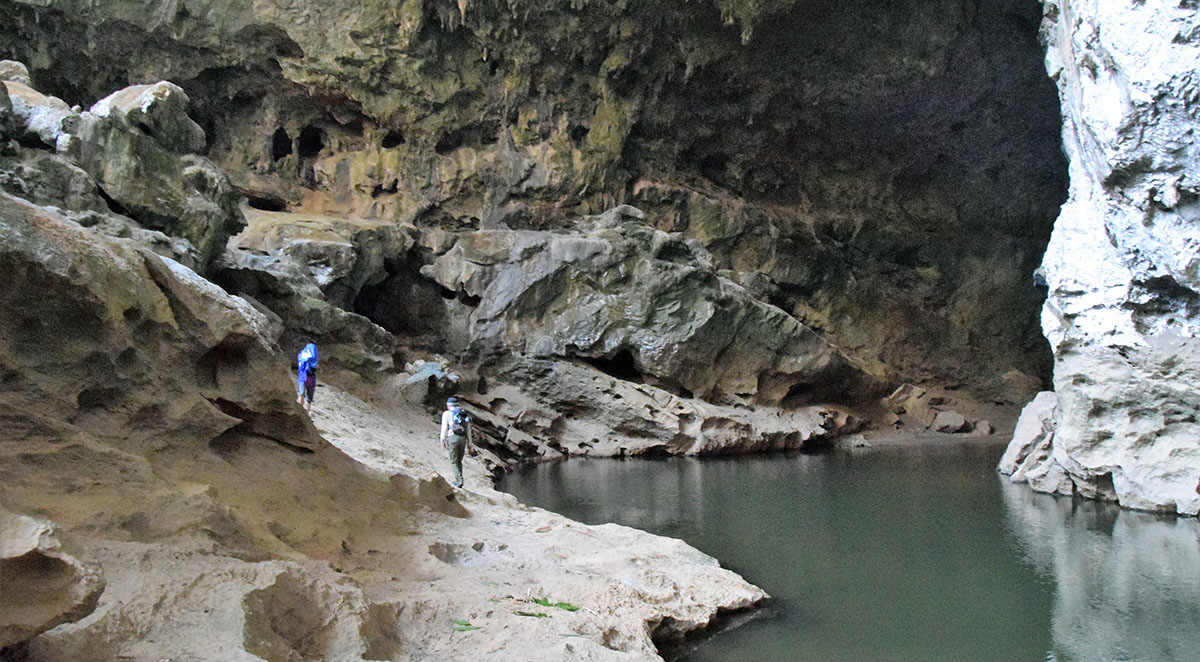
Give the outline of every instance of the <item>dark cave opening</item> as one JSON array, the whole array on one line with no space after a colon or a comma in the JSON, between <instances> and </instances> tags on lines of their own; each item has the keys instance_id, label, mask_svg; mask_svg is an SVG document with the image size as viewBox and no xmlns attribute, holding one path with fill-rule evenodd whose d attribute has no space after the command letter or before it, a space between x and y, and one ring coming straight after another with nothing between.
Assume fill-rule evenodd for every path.
<instances>
[{"instance_id":1,"label":"dark cave opening","mask_svg":"<svg viewBox=\"0 0 1200 662\"><path fill-rule=\"evenodd\" d=\"M451 131L442 135L435 144L435 152L440 155L444 156L449 154L456 150L463 145L464 138L461 131Z\"/></svg>"},{"instance_id":2,"label":"dark cave opening","mask_svg":"<svg viewBox=\"0 0 1200 662\"><path fill-rule=\"evenodd\" d=\"M297 147L298 155L302 158L312 158L318 156L325 146L324 135L321 129L311 125L305 125L301 130L297 142Z\"/></svg>"},{"instance_id":3,"label":"dark cave opening","mask_svg":"<svg viewBox=\"0 0 1200 662\"><path fill-rule=\"evenodd\" d=\"M284 127L278 127L272 135L271 148L272 161L278 161L293 153L292 139Z\"/></svg>"},{"instance_id":4,"label":"dark cave opening","mask_svg":"<svg viewBox=\"0 0 1200 662\"><path fill-rule=\"evenodd\" d=\"M578 357L582 362L597 369L606 374L619 380L641 384L645 382L645 378L637 366L635 357L630 349L626 348L617 352L610 357Z\"/></svg>"},{"instance_id":5,"label":"dark cave opening","mask_svg":"<svg viewBox=\"0 0 1200 662\"><path fill-rule=\"evenodd\" d=\"M275 212L282 212L287 211L288 207L287 203L281 198L268 194L263 195L247 195L246 204L252 208L264 211Z\"/></svg>"},{"instance_id":6,"label":"dark cave opening","mask_svg":"<svg viewBox=\"0 0 1200 662\"><path fill-rule=\"evenodd\" d=\"M392 129L385 134L381 141L381 147L384 149L392 149L406 143L406 140L403 133L397 129Z\"/></svg>"},{"instance_id":7,"label":"dark cave opening","mask_svg":"<svg viewBox=\"0 0 1200 662\"><path fill-rule=\"evenodd\" d=\"M446 330L448 323L446 289L419 273L420 264L397 260L388 264L389 276L381 282L363 288L353 302L352 311L365 317L394 335L411 338L416 337L434 336ZM451 291L448 299L453 299L455 295Z\"/></svg>"}]
</instances>

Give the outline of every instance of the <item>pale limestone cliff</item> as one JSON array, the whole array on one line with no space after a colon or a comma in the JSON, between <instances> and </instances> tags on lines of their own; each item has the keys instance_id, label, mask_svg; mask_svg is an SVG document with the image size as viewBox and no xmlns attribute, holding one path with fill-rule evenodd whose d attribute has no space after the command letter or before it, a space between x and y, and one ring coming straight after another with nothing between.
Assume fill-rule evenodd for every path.
<instances>
[{"instance_id":1,"label":"pale limestone cliff","mask_svg":"<svg viewBox=\"0 0 1200 662\"><path fill-rule=\"evenodd\" d=\"M1046 67L1057 82L1064 115L1063 143L1070 158L1070 197L1057 219L1042 267L1050 289L1041 321L1055 352L1054 384L1057 400L1052 433L1041 433L1042 453L1013 453L1002 470L1015 471L1014 478L1039 476L1034 489L1116 500L1131 508L1192 514L1200 511L1200 317L1200 147L1196 135L1200 124L1200 15L1193 3L1160 1L1113 3L1097 0L1047 1L1043 33L1047 47ZM1030 438L1020 438L1013 446L1027 445Z\"/></svg>"}]
</instances>

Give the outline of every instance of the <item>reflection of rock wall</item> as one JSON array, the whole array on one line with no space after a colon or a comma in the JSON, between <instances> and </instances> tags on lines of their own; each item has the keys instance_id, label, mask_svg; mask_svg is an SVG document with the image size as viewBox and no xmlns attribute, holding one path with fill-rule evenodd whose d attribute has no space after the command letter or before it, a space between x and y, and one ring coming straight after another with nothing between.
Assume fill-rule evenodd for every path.
<instances>
[{"instance_id":1,"label":"reflection of rock wall","mask_svg":"<svg viewBox=\"0 0 1200 662\"><path fill-rule=\"evenodd\" d=\"M1043 328L1055 351L1055 387L1058 397L1053 448L1044 461L1058 464L1068 483L1058 491L1112 495L1127 507L1197 514L1200 506L1200 333L1200 148L1195 135L1200 126L1200 13L1186 3L1110 3L1099 0L1065 0L1046 2L1047 69L1057 79L1064 112L1064 143L1071 160L1071 194L1056 224L1043 264L1051 292L1043 313Z\"/></svg>"},{"instance_id":2,"label":"reflection of rock wall","mask_svg":"<svg viewBox=\"0 0 1200 662\"><path fill-rule=\"evenodd\" d=\"M1193 658L1200 647L1200 635L1196 627L1196 605L1200 603L1200 546L1200 522L1188 519L1163 519L1150 514L1129 512L1107 504L1078 504L1069 499L1047 497L1008 483L1003 491L1010 525L1029 559L1057 586L1052 627L1055 656L1061 661L1136 660L1140 662L1171 662Z\"/></svg>"}]
</instances>

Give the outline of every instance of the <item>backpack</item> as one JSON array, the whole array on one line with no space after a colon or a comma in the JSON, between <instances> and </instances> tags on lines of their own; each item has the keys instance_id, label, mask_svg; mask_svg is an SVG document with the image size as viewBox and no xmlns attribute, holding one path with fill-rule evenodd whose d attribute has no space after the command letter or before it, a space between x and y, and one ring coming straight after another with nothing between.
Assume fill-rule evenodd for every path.
<instances>
[{"instance_id":1,"label":"backpack","mask_svg":"<svg viewBox=\"0 0 1200 662\"><path fill-rule=\"evenodd\" d=\"M470 416L460 407L456 407L452 412L450 431L453 435L464 436L467 434L467 427L471 420Z\"/></svg>"},{"instance_id":2,"label":"backpack","mask_svg":"<svg viewBox=\"0 0 1200 662\"><path fill-rule=\"evenodd\" d=\"M310 373L316 368L318 361L318 351L315 343L308 343L297 356L299 373L303 376Z\"/></svg>"}]
</instances>

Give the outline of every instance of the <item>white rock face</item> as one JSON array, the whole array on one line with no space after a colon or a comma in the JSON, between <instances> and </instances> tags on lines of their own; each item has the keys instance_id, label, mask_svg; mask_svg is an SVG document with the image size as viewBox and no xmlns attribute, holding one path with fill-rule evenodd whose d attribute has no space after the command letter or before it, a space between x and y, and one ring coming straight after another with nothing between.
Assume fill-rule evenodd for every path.
<instances>
[{"instance_id":1,"label":"white rock face","mask_svg":"<svg viewBox=\"0 0 1200 662\"><path fill-rule=\"evenodd\" d=\"M1042 476L1033 488L1113 499L1130 508L1196 514L1200 509L1200 387L1200 293L1200 151L1195 130L1200 127L1200 14L1192 3L1169 1L1046 0L1043 28L1048 72L1058 83L1063 113L1065 149L1070 159L1070 195L1057 220L1042 266L1050 289L1041 324L1056 354L1054 381L1058 399L1051 442L1037 463L1026 458L1013 480Z\"/></svg>"}]
</instances>

